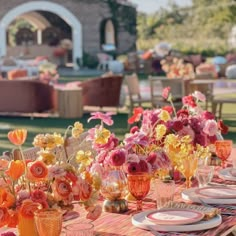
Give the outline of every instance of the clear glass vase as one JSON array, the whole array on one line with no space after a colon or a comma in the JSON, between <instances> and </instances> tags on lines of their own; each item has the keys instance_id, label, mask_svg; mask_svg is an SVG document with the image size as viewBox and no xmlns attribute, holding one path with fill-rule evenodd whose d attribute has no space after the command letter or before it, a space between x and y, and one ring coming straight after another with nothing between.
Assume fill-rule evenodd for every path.
<instances>
[{"instance_id":1,"label":"clear glass vase","mask_svg":"<svg viewBox=\"0 0 236 236\"><path fill-rule=\"evenodd\" d=\"M101 189L101 193L104 197L105 199L103 205L103 210L109 212L117 213L121 212L125 212L128 208L128 205L126 199L125 201L125 197L128 193L127 180L126 176L123 170L119 167L115 167L115 168L107 170L107 173L105 178L103 179Z\"/></svg>"}]
</instances>

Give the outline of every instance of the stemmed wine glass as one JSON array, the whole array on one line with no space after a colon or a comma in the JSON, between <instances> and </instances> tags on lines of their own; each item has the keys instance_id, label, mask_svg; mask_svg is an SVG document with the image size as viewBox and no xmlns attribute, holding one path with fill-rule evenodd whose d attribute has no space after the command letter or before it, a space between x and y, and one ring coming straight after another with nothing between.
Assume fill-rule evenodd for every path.
<instances>
[{"instance_id":1,"label":"stemmed wine glass","mask_svg":"<svg viewBox=\"0 0 236 236\"><path fill-rule=\"evenodd\" d=\"M143 200L149 192L150 188L150 184L151 176L149 173L143 172L139 172L137 173L129 174L127 175L128 183L128 188L131 194L137 199L136 206L137 211L142 211L142 202Z\"/></svg>"},{"instance_id":2,"label":"stemmed wine glass","mask_svg":"<svg viewBox=\"0 0 236 236\"><path fill-rule=\"evenodd\" d=\"M216 140L215 143L215 151L216 155L220 158L222 162L221 163L222 168L226 167L225 166L225 161L227 160L231 153L233 144L232 140Z\"/></svg>"}]
</instances>

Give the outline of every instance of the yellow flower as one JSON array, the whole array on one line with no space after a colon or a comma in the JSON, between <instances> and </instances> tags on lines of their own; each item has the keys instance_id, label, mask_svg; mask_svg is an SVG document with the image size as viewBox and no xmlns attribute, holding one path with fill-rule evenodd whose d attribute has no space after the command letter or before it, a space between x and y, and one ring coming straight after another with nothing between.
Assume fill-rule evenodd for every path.
<instances>
[{"instance_id":1,"label":"yellow flower","mask_svg":"<svg viewBox=\"0 0 236 236\"><path fill-rule=\"evenodd\" d=\"M202 146L198 144L196 144L196 150L194 151L194 155L195 157L204 159L210 156L211 156L210 148L208 146L206 147Z\"/></svg>"},{"instance_id":2,"label":"yellow flower","mask_svg":"<svg viewBox=\"0 0 236 236\"><path fill-rule=\"evenodd\" d=\"M157 125L157 126L155 130L156 134L156 138L157 140L161 140L166 133L167 129L165 125L161 124Z\"/></svg>"},{"instance_id":3,"label":"yellow flower","mask_svg":"<svg viewBox=\"0 0 236 236\"><path fill-rule=\"evenodd\" d=\"M92 162L93 160L91 156L92 156L92 155L91 151L86 151L84 152L83 150L79 150L76 155L76 160L77 162L86 166L89 166Z\"/></svg>"},{"instance_id":4,"label":"yellow flower","mask_svg":"<svg viewBox=\"0 0 236 236\"><path fill-rule=\"evenodd\" d=\"M83 125L83 124L79 122L75 122L74 125L74 127L72 129L72 137L77 138L79 137L81 133L83 133L84 130Z\"/></svg>"},{"instance_id":5,"label":"yellow flower","mask_svg":"<svg viewBox=\"0 0 236 236\"><path fill-rule=\"evenodd\" d=\"M57 145L55 146L60 146L64 144L64 139L61 135L61 134L54 133L53 135L55 144Z\"/></svg>"},{"instance_id":6,"label":"yellow flower","mask_svg":"<svg viewBox=\"0 0 236 236\"><path fill-rule=\"evenodd\" d=\"M100 177L96 174L94 175L93 176L93 186L95 190L99 190L101 186L102 182Z\"/></svg>"},{"instance_id":7,"label":"yellow flower","mask_svg":"<svg viewBox=\"0 0 236 236\"><path fill-rule=\"evenodd\" d=\"M108 141L111 134L110 131L104 128L100 129L96 129L95 132L95 143L98 144L106 144Z\"/></svg>"},{"instance_id":8,"label":"yellow flower","mask_svg":"<svg viewBox=\"0 0 236 236\"><path fill-rule=\"evenodd\" d=\"M162 110L159 116L160 119L165 122L169 121L171 118L169 112L165 110Z\"/></svg>"},{"instance_id":9,"label":"yellow flower","mask_svg":"<svg viewBox=\"0 0 236 236\"><path fill-rule=\"evenodd\" d=\"M47 165L54 164L56 160L56 156L51 152L47 150L44 150L39 153L40 155L40 160L41 160Z\"/></svg>"}]
</instances>

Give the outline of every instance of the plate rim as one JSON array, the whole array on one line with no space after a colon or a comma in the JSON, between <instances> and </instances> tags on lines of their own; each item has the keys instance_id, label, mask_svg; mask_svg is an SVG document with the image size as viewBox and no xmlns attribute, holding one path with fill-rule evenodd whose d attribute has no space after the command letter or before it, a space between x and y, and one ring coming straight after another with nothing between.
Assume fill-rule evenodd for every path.
<instances>
[{"instance_id":1,"label":"plate rim","mask_svg":"<svg viewBox=\"0 0 236 236\"><path fill-rule=\"evenodd\" d=\"M233 170L233 167L230 167L226 168L219 170L218 175L221 179L225 180L236 181L236 176L229 175L231 174L229 172L232 168Z\"/></svg>"},{"instance_id":2,"label":"plate rim","mask_svg":"<svg viewBox=\"0 0 236 236\"><path fill-rule=\"evenodd\" d=\"M197 193L198 197L199 195L212 199L232 199L236 198L236 189L231 188L222 186L213 187L209 186L209 187L198 188L194 191L196 195ZM207 189L230 189L235 190L235 194L230 196L224 195L226 196L222 195L224 196L221 195L217 196L218 195L212 196L202 193L200 193L200 191L205 190Z\"/></svg>"},{"instance_id":3,"label":"plate rim","mask_svg":"<svg viewBox=\"0 0 236 236\"><path fill-rule=\"evenodd\" d=\"M154 210L149 210L133 215L131 219L133 225L136 227L147 230L156 231L170 232L172 231L185 232L198 231L211 229L218 226L222 223L222 218L219 214L207 221L201 221L194 224L182 225L158 225L153 222L149 221L145 219L145 214L147 214L153 211ZM147 223L142 223L141 220L146 220Z\"/></svg>"},{"instance_id":4,"label":"plate rim","mask_svg":"<svg viewBox=\"0 0 236 236\"><path fill-rule=\"evenodd\" d=\"M205 214L202 212L192 209L174 208L164 208L162 209L156 210L149 213L145 216L146 219L156 223L156 224L161 225L173 225L171 226L178 225L185 225L195 223L200 221L204 218ZM158 212L165 212L167 211L179 211L183 212L184 211L196 213L198 216L195 217L197 218L191 218L187 220L188 219L183 220L179 220L178 219L179 223L175 221L176 222L171 223L170 224L171 220L164 220L167 221L166 223L162 222L161 221L161 220L149 218L148 216L152 214L154 214ZM182 222L185 221L185 223ZM170 223L167 223L168 221Z\"/></svg>"}]
</instances>

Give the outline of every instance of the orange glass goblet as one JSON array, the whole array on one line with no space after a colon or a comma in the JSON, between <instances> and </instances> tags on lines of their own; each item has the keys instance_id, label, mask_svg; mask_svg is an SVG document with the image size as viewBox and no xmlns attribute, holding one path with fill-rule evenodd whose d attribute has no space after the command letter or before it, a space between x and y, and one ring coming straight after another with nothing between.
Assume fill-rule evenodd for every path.
<instances>
[{"instance_id":1,"label":"orange glass goblet","mask_svg":"<svg viewBox=\"0 0 236 236\"><path fill-rule=\"evenodd\" d=\"M135 198L137 200L136 205L137 203L136 207L137 211L142 211L142 202L143 200L149 192L150 188L150 184L151 176L149 173L143 172L138 172L136 173L129 174L127 175L128 183L128 187L129 191Z\"/></svg>"},{"instance_id":2,"label":"orange glass goblet","mask_svg":"<svg viewBox=\"0 0 236 236\"><path fill-rule=\"evenodd\" d=\"M216 155L220 158L222 162L221 163L222 168L225 168L225 161L227 160L231 153L233 144L232 140L217 140L215 143L215 151Z\"/></svg>"},{"instance_id":3,"label":"orange glass goblet","mask_svg":"<svg viewBox=\"0 0 236 236\"><path fill-rule=\"evenodd\" d=\"M39 210L34 213L34 219L37 231L39 236L60 236L60 235L62 228L62 213L60 210L54 209L41 209L43 210Z\"/></svg>"}]
</instances>

